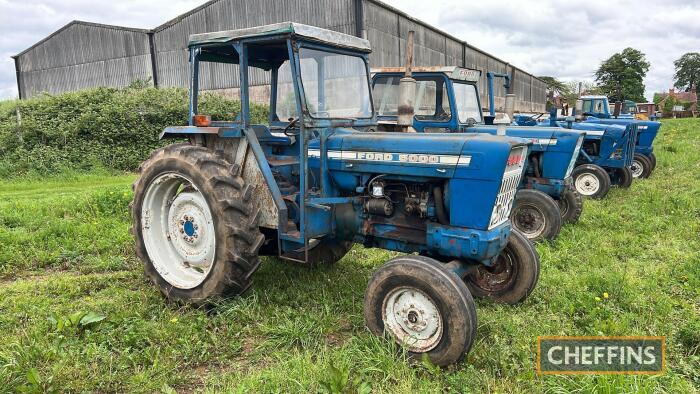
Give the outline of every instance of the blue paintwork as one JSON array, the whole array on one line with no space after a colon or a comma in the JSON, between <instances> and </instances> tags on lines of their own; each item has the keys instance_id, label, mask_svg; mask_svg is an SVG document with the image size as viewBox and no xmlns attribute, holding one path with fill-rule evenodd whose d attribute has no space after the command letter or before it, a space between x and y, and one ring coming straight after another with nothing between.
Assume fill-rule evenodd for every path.
<instances>
[{"instance_id":1,"label":"blue paintwork","mask_svg":"<svg viewBox=\"0 0 700 394\"><path fill-rule=\"evenodd\" d=\"M184 233L188 236L192 237L195 233L194 223L190 221L186 221L183 226Z\"/></svg>"},{"instance_id":2,"label":"blue paintwork","mask_svg":"<svg viewBox=\"0 0 700 394\"><path fill-rule=\"evenodd\" d=\"M573 167L574 159L578 153L579 139L583 137L583 133L560 128L507 126L505 132L506 136L521 138L531 142L528 164L525 174L521 181L520 188L529 188L539 190L557 199L572 185L570 177ZM469 124L460 121L458 116L454 115L450 119L442 121L427 121L414 118L413 127L419 132L426 132L432 129L439 129L453 133L484 134L497 135L497 127L483 124ZM413 77L417 80L422 80L439 78L445 81L452 114L456 114L457 103L454 91L453 80L443 72L429 72L413 71ZM385 72L378 72L373 76L373 86L379 78L394 77L400 77L401 73ZM488 72L489 91L493 91L493 77L506 77L506 88L509 82L509 77L504 74L499 74ZM379 122L396 123L396 116L379 116ZM539 176L536 176L533 161L535 157L541 157L538 168ZM537 142L556 138L556 145L544 145ZM490 104L494 99L490 94ZM477 91L477 85L472 83Z\"/></svg>"},{"instance_id":3,"label":"blue paintwork","mask_svg":"<svg viewBox=\"0 0 700 394\"><path fill-rule=\"evenodd\" d=\"M549 120L537 121L527 116L515 116L516 124L528 125L533 124L545 127L567 128L586 132L584 147L580 152L576 165L585 164L596 164L610 171L631 166L634 153L634 143L636 139L636 125L632 124L625 126L606 124L597 124L593 122L572 122L562 118ZM596 155L591 147L595 145L599 147Z\"/></svg>"},{"instance_id":4,"label":"blue paintwork","mask_svg":"<svg viewBox=\"0 0 700 394\"><path fill-rule=\"evenodd\" d=\"M240 65L242 111L236 122L212 122L211 127L169 127L161 134L163 138L210 136L245 139L253 153L279 213L278 237L281 253L307 245L311 238L328 237L353 240L371 246L406 252L423 252L431 255L491 264L506 244L510 229L510 221L490 227L490 219L512 148L530 144L525 140L477 134L425 134L403 135L362 131L377 128L376 114L364 119L318 119L310 117L300 71L299 49L303 47L360 57L364 62L369 76L368 53L310 41L291 33L241 39L229 44L190 47L191 78L190 97L190 120L197 112L200 62L205 61L223 61ZM449 214L449 225L437 225L434 202L426 208L428 218L410 217L400 213L387 218L369 215L362 207L368 198L365 188L370 180L379 175L388 182L407 182L425 187L444 186L446 207ZM269 126L250 124L248 73L247 65L269 69L273 83ZM304 114L299 122L288 130L294 137L279 134L289 123L276 118L276 83L280 67L285 59L291 59L290 65L297 113ZM296 184L298 193L283 195L274 176L282 176ZM297 207L289 210L285 198L294 200ZM467 166L458 162L464 157L471 158ZM351 159L342 157L341 152L354 155ZM371 160L379 153L383 161ZM291 220L295 227L287 227Z\"/></svg>"},{"instance_id":5,"label":"blue paintwork","mask_svg":"<svg viewBox=\"0 0 700 394\"><path fill-rule=\"evenodd\" d=\"M622 125L637 124L637 137L635 147L635 153L646 155L650 155L653 151L653 143L660 130L661 123L657 121L651 121L637 120L630 114L621 114L616 118L609 111L609 103L607 97L584 97L581 99L585 102L591 102L595 100L599 100L603 102L603 111L599 112L587 112L583 114L587 116L584 121L590 123ZM594 108L592 104L590 108Z\"/></svg>"}]
</instances>

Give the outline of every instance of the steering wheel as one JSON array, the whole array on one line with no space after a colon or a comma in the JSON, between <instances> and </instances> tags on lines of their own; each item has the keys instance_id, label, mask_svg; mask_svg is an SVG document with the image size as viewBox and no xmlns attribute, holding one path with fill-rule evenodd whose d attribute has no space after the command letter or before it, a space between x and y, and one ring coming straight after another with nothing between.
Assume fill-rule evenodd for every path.
<instances>
[{"instance_id":1,"label":"steering wheel","mask_svg":"<svg viewBox=\"0 0 700 394\"><path fill-rule=\"evenodd\" d=\"M297 118L291 118L290 117L289 122L285 127L283 131L284 134L289 137L295 136L297 134L291 133L290 134L289 130L298 123L299 119L298 116Z\"/></svg>"}]
</instances>

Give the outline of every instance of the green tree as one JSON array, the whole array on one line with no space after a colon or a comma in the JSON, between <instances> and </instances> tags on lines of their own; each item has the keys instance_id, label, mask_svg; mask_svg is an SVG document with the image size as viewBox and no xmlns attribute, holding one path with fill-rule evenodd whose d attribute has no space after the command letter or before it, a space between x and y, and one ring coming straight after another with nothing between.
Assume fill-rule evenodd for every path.
<instances>
[{"instance_id":1,"label":"green tree","mask_svg":"<svg viewBox=\"0 0 700 394\"><path fill-rule=\"evenodd\" d=\"M548 76L539 76L538 78L546 83L547 99L547 108L550 108L553 104L555 95L564 96L570 95L569 87L566 83L559 80L554 77Z\"/></svg>"},{"instance_id":2,"label":"green tree","mask_svg":"<svg viewBox=\"0 0 700 394\"><path fill-rule=\"evenodd\" d=\"M674 61L675 70L674 79L674 86L679 89L688 90L693 86L697 88L700 84L700 53L696 52L690 52L685 54L678 59Z\"/></svg>"},{"instance_id":3,"label":"green tree","mask_svg":"<svg viewBox=\"0 0 700 394\"><path fill-rule=\"evenodd\" d=\"M649 62L647 62L644 53L636 49L630 48L626 48L621 52L613 55L602 63L595 73L595 78L601 91L608 96L610 100L615 101L632 100L638 102L645 101L644 94L645 87L643 81L650 66Z\"/></svg>"}]
</instances>

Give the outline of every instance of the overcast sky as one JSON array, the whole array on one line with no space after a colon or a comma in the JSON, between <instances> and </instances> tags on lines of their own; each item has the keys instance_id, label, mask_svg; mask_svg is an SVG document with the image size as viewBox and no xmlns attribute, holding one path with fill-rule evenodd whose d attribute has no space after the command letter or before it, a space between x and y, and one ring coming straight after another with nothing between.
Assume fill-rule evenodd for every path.
<instances>
[{"instance_id":1,"label":"overcast sky","mask_svg":"<svg viewBox=\"0 0 700 394\"><path fill-rule=\"evenodd\" d=\"M566 80L592 80L592 74L601 61L629 46L639 49L646 54L651 67L645 81L647 90L646 97L651 100L654 91L665 91L672 85L673 61L686 52L700 51L700 1L694 0L585 0L540 0L536 1L496 0L469 2L458 0L384 0L389 4L536 75L550 75ZM17 97L14 62L9 57L22 51L72 20L80 20L133 27L152 28L203 3L198 0L0 0L0 99Z\"/></svg>"}]
</instances>

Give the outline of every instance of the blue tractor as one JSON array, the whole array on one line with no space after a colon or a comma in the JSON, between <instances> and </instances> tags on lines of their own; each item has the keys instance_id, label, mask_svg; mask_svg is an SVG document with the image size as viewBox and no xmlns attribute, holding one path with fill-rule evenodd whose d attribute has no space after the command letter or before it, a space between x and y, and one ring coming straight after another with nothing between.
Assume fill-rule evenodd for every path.
<instances>
[{"instance_id":1,"label":"blue tractor","mask_svg":"<svg viewBox=\"0 0 700 394\"><path fill-rule=\"evenodd\" d=\"M648 178L654 170L656 166L656 158L653 152L653 143L660 130L661 123L657 121L643 120L634 119L633 114L622 112L631 106L626 102L618 111L617 115L612 111L607 96L582 96L582 114L586 117L584 122L592 123L622 125L636 124L638 129L634 155L631 167L632 173L634 178Z\"/></svg>"},{"instance_id":2,"label":"blue tractor","mask_svg":"<svg viewBox=\"0 0 700 394\"><path fill-rule=\"evenodd\" d=\"M474 296L505 303L520 303L532 293L539 275L539 258L531 243L512 227L508 218L530 145L521 139L461 134L401 134L376 132L377 120L370 92L368 57L371 49L367 40L310 26L287 22L239 30L193 35L189 44L191 73L189 126L166 128L161 137L186 140L157 150L144 162L134 186L133 225L137 254L143 261L147 276L169 300L198 304L226 294L240 294L249 288L262 254L307 265L336 262L346 254L353 243L406 253L381 266L370 279L365 295L364 314L368 328L378 335L387 334L414 357L427 356L434 364L445 365L460 361L472 346L477 326ZM233 72L240 81L241 113L236 121L216 121L198 111L200 72ZM249 82L252 70L271 79L269 123L251 124Z\"/></svg>"},{"instance_id":3,"label":"blue tractor","mask_svg":"<svg viewBox=\"0 0 700 394\"><path fill-rule=\"evenodd\" d=\"M582 198L573 188L570 176L584 139L584 134L576 131L543 127L496 126L484 124L477 84L481 71L457 67L417 67L411 69L411 76L416 82L412 127L419 133L474 133L496 135L500 134L527 139L533 143L528 156L526 172L520 183L511 217L514 226L531 240L554 239L560 231L562 222L576 222L580 216L583 208ZM379 116L380 128L391 129L397 124L399 117L398 98L400 89L399 84L406 70L402 68L383 68L373 70L373 90Z\"/></svg>"},{"instance_id":4,"label":"blue tractor","mask_svg":"<svg viewBox=\"0 0 700 394\"><path fill-rule=\"evenodd\" d=\"M516 115L514 119L516 124L524 126L537 126L563 128L582 131L586 133L585 139L575 166L572 172L574 187L581 195L592 198L600 199L605 197L613 184L624 189L631 186L633 179L631 167L633 163L635 142L637 138L637 123L628 123L627 125L599 124L592 122L581 122L572 117L561 119L556 118L556 109L553 110L548 119L541 119L541 115Z\"/></svg>"}]
</instances>

